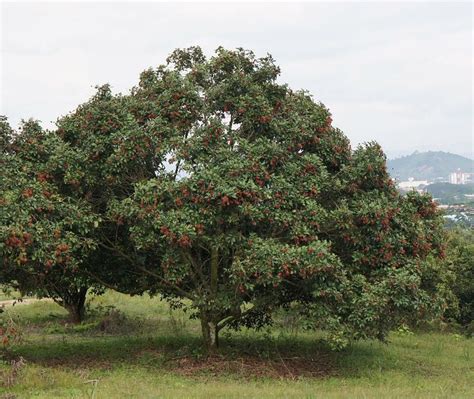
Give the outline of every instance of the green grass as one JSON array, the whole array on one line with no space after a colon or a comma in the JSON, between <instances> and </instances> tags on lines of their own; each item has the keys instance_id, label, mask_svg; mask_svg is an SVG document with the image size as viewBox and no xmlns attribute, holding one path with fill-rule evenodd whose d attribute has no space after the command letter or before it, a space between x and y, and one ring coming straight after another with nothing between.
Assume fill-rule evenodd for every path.
<instances>
[{"instance_id":1,"label":"green grass","mask_svg":"<svg viewBox=\"0 0 474 399\"><path fill-rule=\"evenodd\" d=\"M24 358L27 364L19 370L11 387L0 387L0 398L270 398L474 398L474 341L454 334L428 333L392 333L389 345L373 341L359 342L341 352L331 352L323 343L319 334L304 332L295 333L281 327L266 331L255 332L246 330L223 334L220 356L205 361L200 345L198 323L179 311L171 312L167 305L158 298L134 297L109 292L101 297L94 297L90 304L90 316L80 327L65 324L65 312L53 303L45 301L8 308L8 313L20 321L25 338L23 342L13 348L11 356ZM4 381L11 368L5 361L0 367Z\"/></svg>"},{"instance_id":2,"label":"green grass","mask_svg":"<svg viewBox=\"0 0 474 399\"><path fill-rule=\"evenodd\" d=\"M17 291L12 289L7 286L3 285L0 284L0 301L16 299L20 298L23 296Z\"/></svg>"}]
</instances>

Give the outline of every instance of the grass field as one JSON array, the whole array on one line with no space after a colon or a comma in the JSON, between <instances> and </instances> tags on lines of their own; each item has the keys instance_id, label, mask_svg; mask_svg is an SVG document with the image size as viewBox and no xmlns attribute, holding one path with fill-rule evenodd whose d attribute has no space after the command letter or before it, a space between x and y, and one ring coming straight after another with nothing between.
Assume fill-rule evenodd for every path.
<instances>
[{"instance_id":1,"label":"grass field","mask_svg":"<svg viewBox=\"0 0 474 399\"><path fill-rule=\"evenodd\" d=\"M109 292L101 297L94 297L90 302L90 316L80 327L65 324L65 312L52 302L44 301L8 307L6 311L15 321L18 317L24 336L23 342L12 348L11 359L24 358L24 364L14 367L6 360L0 365L0 398L260 398L474 398L474 341L455 334L398 332L392 334L388 345L372 341L358 342L341 352L331 352L324 344L318 334L299 331L292 323L285 322L268 331L242 331L223 334L220 354L206 359L200 347L198 323L179 311L172 311L157 298L132 297Z\"/></svg>"}]
</instances>

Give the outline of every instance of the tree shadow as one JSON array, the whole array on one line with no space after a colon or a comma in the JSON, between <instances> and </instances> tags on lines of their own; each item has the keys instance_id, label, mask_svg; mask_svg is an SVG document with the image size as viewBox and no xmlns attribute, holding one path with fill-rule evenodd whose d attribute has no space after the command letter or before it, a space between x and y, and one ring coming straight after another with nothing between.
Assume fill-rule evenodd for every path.
<instances>
[{"instance_id":1,"label":"tree shadow","mask_svg":"<svg viewBox=\"0 0 474 399\"><path fill-rule=\"evenodd\" d=\"M401 370L412 375L427 375L428 369L400 357L400 353L393 353L386 345L376 342L358 342L339 352L332 351L324 341L319 338L313 338L308 334L301 336L270 336L263 334L232 334L222 337L219 351L211 356L207 356L202 347L200 337L195 333L184 331L179 334L143 335L130 334L126 335L51 335L39 336L16 348L14 355L22 357L29 363L46 367L77 368L108 370L122 367L137 366L195 377L206 375L245 378L269 377L282 378L322 378L334 376L353 377L380 375L393 370Z\"/></svg>"},{"instance_id":2,"label":"tree shadow","mask_svg":"<svg viewBox=\"0 0 474 399\"><path fill-rule=\"evenodd\" d=\"M112 369L125 366L136 366L194 375L207 374L218 375L222 374L253 378L259 376L299 378L336 376L357 377L379 375L395 370L412 375L430 375L437 372L436 367L420 363L422 356L413 356L414 346L404 347L411 341L399 340L393 344L385 344L375 341L360 341L339 352L332 351L319 333L300 332L292 333L280 328L258 331L243 329L239 331L222 331L220 339L220 350L212 356L207 356L201 344L198 322L176 315L160 313L149 317L128 316L112 306L109 312L98 311L90 313L90 317L82 324L76 326L65 323L65 313L53 304L43 303L21 308L27 329L25 342L14 349L12 355L21 356L29 363L50 367L100 369Z\"/></svg>"}]
</instances>

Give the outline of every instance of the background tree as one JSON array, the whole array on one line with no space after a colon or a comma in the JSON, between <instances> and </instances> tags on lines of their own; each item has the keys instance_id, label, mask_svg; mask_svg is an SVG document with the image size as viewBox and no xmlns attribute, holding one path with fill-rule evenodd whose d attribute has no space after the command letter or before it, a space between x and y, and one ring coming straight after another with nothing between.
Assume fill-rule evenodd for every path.
<instances>
[{"instance_id":1,"label":"background tree","mask_svg":"<svg viewBox=\"0 0 474 399\"><path fill-rule=\"evenodd\" d=\"M34 294L41 297L49 297L67 310L72 322L80 322L84 315L84 305L88 289L94 286L90 279L78 273L78 267L95 245L94 241L87 236L97 221L89 211L86 203L73 202L64 196L56 183L56 172L62 168L67 149L53 135L43 131L38 123L34 121L24 122L16 135L3 118L3 131L8 133L5 138L1 155L2 177L0 181L1 200L0 226L0 250L2 265L0 275L2 283L8 283L26 294Z\"/></svg>"},{"instance_id":2,"label":"background tree","mask_svg":"<svg viewBox=\"0 0 474 399\"><path fill-rule=\"evenodd\" d=\"M3 281L17 284L24 292L33 292L38 295L51 297L69 310L73 320L82 320L87 289L92 284L96 292L100 292L102 286L129 293L140 293L154 286L147 281L152 277L138 274L110 249L110 240L120 238L122 245L126 245L126 237L120 237L115 221L109 224L104 216L111 199L124 199L133 192L133 184L139 180L154 175L154 169L146 165L147 159L134 153L143 136L136 121L125 105L125 99L120 96L112 96L109 86L97 87L96 95L69 115L64 116L57 121L58 128L54 131L43 131L37 122L26 122L18 133L14 134L5 119L2 119L2 137L5 144L2 161L5 165L5 178L2 182L5 195L5 211L2 216L3 249L2 256L9 266L3 270ZM52 268L53 260L44 258L43 253L59 244L63 252L66 244L57 231L62 231L70 238L76 239L85 245L66 257L70 267ZM30 218L36 222L37 230L29 232L33 240L39 240L40 248L28 245L32 252L31 256L21 258L33 268L19 267L18 258L23 251L24 244L11 246L10 235L16 236ZM39 185L37 190L32 190L32 196L46 192L48 197L38 197L45 203L40 206L31 200L25 204L18 200L25 189L29 193L34 185ZM123 141L128 147L129 159L122 155L122 148L117 145ZM37 208L50 210L41 214L36 213ZM65 263L61 257L61 266Z\"/></svg>"},{"instance_id":3,"label":"background tree","mask_svg":"<svg viewBox=\"0 0 474 399\"><path fill-rule=\"evenodd\" d=\"M446 253L446 258L439 266L452 277L448 281L448 286L454 296L454 299L444 313L444 317L446 321L453 321L463 327L468 334L472 335L474 331L474 237L474 232L470 229L463 229L459 228L453 230L448 233L448 237Z\"/></svg>"},{"instance_id":4,"label":"background tree","mask_svg":"<svg viewBox=\"0 0 474 399\"><path fill-rule=\"evenodd\" d=\"M81 270L84 274L106 286L121 292L139 294L154 287L154 278L131 266L123 255L133 251L129 238L119 227L115 220L110 221L107 214L110 203L127 198L133 194L135 183L153 177L158 166L154 150L159 144L159 137L150 135L138 118L132 113L129 97L113 95L108 85L97 87L97 92L90 100L57 121L56 139L69 149L68 158L59 177L63 184L63 190L73 202L86 202L98 221L92 233L98 248L90 254L87 262L83 262ZM111 244L120 242L121 252Z\"/></svg>"}]
</instances>

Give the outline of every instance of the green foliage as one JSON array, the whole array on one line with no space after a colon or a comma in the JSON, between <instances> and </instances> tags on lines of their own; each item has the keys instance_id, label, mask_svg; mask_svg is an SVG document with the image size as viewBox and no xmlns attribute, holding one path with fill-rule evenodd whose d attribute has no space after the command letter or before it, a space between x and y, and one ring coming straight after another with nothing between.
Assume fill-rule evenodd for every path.
<instances>
[{"instance_id":1,"label":"green foliage","mask_svg":"<svg viewBox=\"0 0 474 399\"><path fill-rule=\"evenodd\" d=\"M386 170L384 154L376 143L369 143L352 152L347 138L333 126L329 111L305 92L295 92L275 81L280 71L271 57L257 58L251 52L218 49L214 58L206 59L198 48L174 52L165 66L143 72L139 85L126 100L140 128L142 147L121 145L122 158L126 164L137 152L153 166L149 173L154 176L139 181L128 199L110 201L109 214L133 248L133 254L120 241L115 244L139 273L155 278L152 288L174 301L185 298L203 323L203 332L210 344L215 342L211 336L225 326L262 326L270 322L272 310L295 301L306 304L310 316L318 326L332 330L334 342L350 338L384 337L389 330L404 320L439 310L440 304L431 297L435 293L422 285L428 254L441 254L442 235L440 218L430 197L411 194L403 198L398 195Z\"/></svg>"},{"instance_id":2,"label":"green foliage","mask_svg":"<svg viewBox=\"0 0 474 399\"><path fill-rule=\"evenodd\" d=\"M2 167L2 178L0 182L2 211L0 215L0 254L2 261L0 276L2 283L9 283L24 293L50 297L73 312L79 303L83 309L86 290L92 285L90 279L78 273L79 266L95 246L94 241L89 237L89 233L97 220L88 208L87 204L72 200L65 195L56 177L62 166L62 162L67 156L67 151L54 136L43 131L37 122L27 120L16 135L11 135L8 144L0 155L0 163ZM71 316L80 317L76 314Z\"/></svg>"},{"instance_id":3,"label":"green foliage","mask_svg":"<svg viewBox=\"0 0 474 399\"><path fill-rule=\"evenodd\" d=\"M455 297L451 305L445 312L445 316L448 320L452 320L467 328L469 334L473 334L474 318L474 231L466 229L458 229L450 232L447 244L447 253L445 265L451 276L450 284L449 285Z\"/></svg>"},{"instance_id":4,"label":"green foliage","mask_svg":"<svg viewBox=\"0 0 474 399\"><path fill-rule=\"evenodd\" d=\"M13 130L9 124L7 118L4 116L0 116L0 153L4 153L8 150L9 144L11 140L13 134Z\"/></svg>"},{"instance_id":5,"label":"green foliage","mask_svg":"<svg viewBox=\"0 0 474 399\"><path fill-rule=\"evenodd\" d=\"M330 111L304 91L294 91L277 81L280 71L271 56L257 58L251 51L218 49L213 57L206 58L199 47L173 51L166 64L143 72L138 85L128 95L113 95L108 86L99 87L95 97L58 121L56 131L46 133L32 123L12 148L22 155L21 162L12 155L13 172L24 159L37 172L46 173L45 181L32 182L32 172L26 171L25 183L8 186L6 200L16 218L21 221L18 198L29 206L20 205L26 215L37 215L31 201L52 210L38 216L32 223L39 228L30 234L36 251L31 253L23 221L13 233L8 220L2 234L10 264L32 260L43 265L52 247L60 253L51 260L109 287L127 293L160 293L175 307L182 307L201 320L203 336L209 349L216 346L221 328L261 327L272 322L273 310L298 303L308 318L308 325L329 330L334 346L340 347L353 338L384 338L390 329L404 322L440 310L435 283L425 281L429 256L442 256L441 220L430 196L415 194L400 197L387 173L385 156L377 143L367 143L353 151L345 134L333 127ZM48 197L36 196L40 184L48 184ZM10 236L22 242L12 250ZM59 225L63 244L53 233Z\"/></svg>"}]
</instances>

